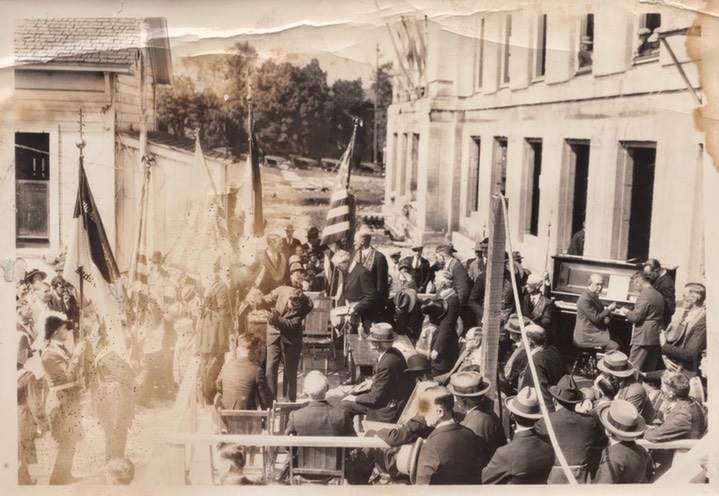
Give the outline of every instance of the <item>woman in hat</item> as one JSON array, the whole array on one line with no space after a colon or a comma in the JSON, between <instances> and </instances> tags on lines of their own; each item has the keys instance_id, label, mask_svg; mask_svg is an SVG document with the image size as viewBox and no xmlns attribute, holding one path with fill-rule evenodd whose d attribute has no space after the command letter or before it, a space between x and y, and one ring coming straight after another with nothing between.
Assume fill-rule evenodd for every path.
<instances>
[{"instance_id":1,"label":"woman in hat","mask_svg":"<svg viewBox=\"0 0 719 496\"><path fill-rule=\"evenodd\" d=\"M62 485L77 481L72 475L72 466L77 442L83 438L84 433L82 425L80 373L86 346L86 341L79 342L72 353L65 346L71 331L72 323L55 315L49 315L45 322L45 339L48 343L40 357L49 388L46 406L52 436L57 445L57 452L49 484L54 485Z\"/></svg>"},{"instance_id":2,"label":"woman in hat","mask_svg":"<svg viewBox=\"0 0 719 496\"><path fill-rule=\"evenodd\" d=\"M609 446L603 451L594 482L598 484L647 483L647 475L651 474L652 466L651 459L647 451L642 447L637 445L635 440L642 436L646 429L646 423L632 403L619 399L603 405L599 413L599 418L609 439Z\"/></svg>"}]
</instances>

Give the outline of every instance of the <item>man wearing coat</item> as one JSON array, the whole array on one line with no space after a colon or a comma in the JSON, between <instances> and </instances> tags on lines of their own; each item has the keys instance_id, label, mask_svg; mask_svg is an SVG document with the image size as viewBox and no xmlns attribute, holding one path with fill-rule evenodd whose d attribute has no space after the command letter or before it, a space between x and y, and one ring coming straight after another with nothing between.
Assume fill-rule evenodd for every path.
<instances>
[{"instance_id":1,"label":"man wearing coat","mask_svg":"<svg viewBox=\"0 0 719 496\"><path fill-rule=\"evenodd\" d=\"M356 436L350 413L345 410L330 405L324 398L329 387L327 379L320 371L312 371L307 374L304 383L304 391L310 400L300 408L289 413L287 425L284 434L288 435L311 436Z\"/></svg>"},{"instance_id":2,"label":"man wearing coat","mask_svg":"<svg viewBox=\"0 0 719 496\"><path fill-rule=\"evenodd\" d=\"M237 341L237 347L228 354L216 383L218 394L214 400L215 405L224 409L239 410L253 410L270 408L274 399L266 378L264 369L262 365L262 344L259 337L244 335L239 337Z\"/></svg>"},{"instance_id":3,"label":"man wearing coat","mask_svg":"<svg viewBox=\"0 0 719 496\"><path fill-rule=\"evenodd\" d=\"M554 312L554 303L548 298L542 294L544 283L544 277L533 273L528 276L525 288L525 292L522 298L522 313L528 317L536 324L547 330L551 329L553 310Z\"/></svg>"},{"instance_id":4,"label":"man wearing coat","mask_svg":"<svg viewBox=\"0 0 719 496\"><path fill-rule=\"evenodd\" d=\"M454 287L453 277L451 272L444 270L439 270L435 277L437 292L435 299L443 301L446 311L439 322L436 334L431 346L430 358L432 366L432 374L436 376L449 372L456 362L459 355L459 342L457 332L457 320L459 316L459 299Z\"/></svg>"},{"instance_id":5,"label":"man wearing coat","mask_svg":"<svg viewBox=\"0 0 719 496\"><path fill-rule=\"evenodd\" d=\"M648 274L650 278L652 286L661 294L664 300L664 309L662 319L662 325L664 329L670 322L675 311L676 307L675 282L667 270L663 268L658 260L654 259L648 259L644 264L643 268L644 272Z\"/></svg>"},{"instance_id":6,"label":"man wearing coat","mask_svg":"<svg viewBox=\"0 0 719 496\"><path fill-rule=\"evenodd\" d=\"M290 285L288 259L283 252L282 238L276 234L269 234L266 236L267 248L260 258L260 272L256 280L255 285L263 294L267 294L277 287L284 285Z\"/></svg>"},{"instance_id":7,"label":"man wearing coat","mask_svg":"<svg viewBox=\"0 0 719 496\"><path fill-rule=\"evenodd\" d=\"M516 423L516 427L513 439L510 443L497 449L489 463L482 471L482 480L484 484L545 484L554 464L555 456L552 446L538 435L534 428L535 423L542 417L537 394L534 388L526 387L513 397L507 398L506 406Z\"/></svg>"},{"instance_id":8,"label":"man wearing coat","mask_svg":"<svg viewBox=\"0 0 719 496\"><path fill-rule=\"evenodd\" d=\"M412 275L416 284L418 294L419 293L426 293L427 286L431 278L430 273L430 265L428 260L422 256L423 246L418 245L412 247L413 255L402 260L400 264L405 261L408 261L410 265Z\"/></svg>"},{"instance_id":9,"label":"man wearing coat","mask_svg":"<svg viewBox=\"0 0 719 496\"><path fill-rule=\"evenodd\" d=\"M371 273L377 292L377 298L376 306L378 310L383 311L389 299L389 272L388 263L385 255L380 252L371 245L371 235L369 231L364 231L358 234L360 244L354 255L354 264L362 265Z\"/></svg>"},{"instance_id":10,"label":"man wearing coat","mask_svg":"<svg viewBox=\"0 0 719 496\"><path fill-rule=\"evenodd\" d=\"M590 274L587 287L577 301L577 312L573 337L574 345L582 348L603 347L606 351L619 350L619 344L611 340L608 326L612 312L616 307L616 303L612 303L605 308L599 298L604 286L604 278L599 274Z\"/></svg>"},{"instance_id":11,"label":"man wearing coat","mask_svg":"<svg viewBox=\"0 0 719 496\"><path fill-rule=\"evenodd\" d=\"M350 254L343 250L338 250L334 255L331 262L343 275L344 279L343 283L342 296L349 308L349 316L357 315L361 321L366 332L378 318L381 313L381 308L379 304L379 297L375 283L370 272L362 264L356 263L350 264Z\"/></svg>"},{"instance_id":12,"label":"man wearing coat","mask_svg":"<svg viewBox=\"0 0 719 496\"><path fill-rule=\"evenodd\" d=\"M643 372L650 372L656 370L661 351L659 334L662 328L662 323L664 308L664 300L662 296L652 285L650 277L646 272L637 272L632 279L633 284L639 292L633 310L623 308L619 311L633 324L629 361L639 370Z\"/></svg>"},{"instance_id":13,"label":"man wearing coat","mask_svg":"<svg viewBox=\"0 0 719 496\"><path fill-rule=\"evenodd\" d=\"M702 351L706 349L706 310L704 306L706 298L706 289L704 285L697 283L689 283L684 287L683 300L683 308L676 312L675 317L665 333L660 334L661 351L667 368L673 366L681 369L691 375L698 374L698 366Z\"/></svg>"},{"instance_id":14,"label":"man wearing coat","mask_svg":"<svg viewBox=\"0 0 719 496\"><path fill-rule=\"evenodd\" d=\"M465 267L454 255L455 250L452 245L441 245L436 248L436 263L439 268L449 271L452 275L460 306L467 305L472 284Z\"/></svg>"},{"instance_id":15,"label":"man wearing coat","mask_svg":"<svg viewBox=\"0 0 719 496\"><path fill-rule=\"evenodd\" d=\"M534 363L538 378L539 384L535 384L528 363L519 384L520 389L529 386L537 388L539 392L543 397L549 411L553 411L554 407L552 401L552 397L549 391L549 387L557 384L563 374L563 368L561 356L558 350L555 346L546 344L546 331L541 327L533 324L525 327L526 334L530 345L530 354Z\"/></svg>"},{"instance_id":16,"label":"man wearing coat","mask_svg":"<svg viewBox=\"0 0 719 496\"><path fill-rule=\"evenodd\" d=\"M392 423L398 419L412 392L414 385L411 377L403 372L407 369L406 360L400 351L392 346L397 337L389 323L379 323L372 326L367 339L373 348L379 352L379 357L375 372L372 378L372 386L368 392L357 395L349 395L342 399L342 406L352 413L362 413L367 415L367 420Z\"/></svg>"},{"instance_id":17,"label":"man wearing coat","mask_svg":"<svg viewBox=\"0 0 719 496\"><path fill-rule=\"evenodd\" d=\"M430 412L427 419L428 426L435 428L427 438L420 451L417 466L416 484L444 485L455 484L481 484L481 470L487 463L487 447L483 440L474 434L471 430L457 422L453 416L454 399L450 391L443 387L439 386L431 389L441 390L442 394L434 394L434 412Z\"/></svg>"}]
</instances>

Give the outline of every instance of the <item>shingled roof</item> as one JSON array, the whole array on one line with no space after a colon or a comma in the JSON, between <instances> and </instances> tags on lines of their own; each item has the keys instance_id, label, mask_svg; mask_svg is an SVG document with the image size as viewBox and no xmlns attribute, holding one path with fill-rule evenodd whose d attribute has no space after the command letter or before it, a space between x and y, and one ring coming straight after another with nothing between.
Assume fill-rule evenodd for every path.
<instances>
[{"instance_id":1,"label":"shingled roof","mask_svg":"<svg viewBox=\"0 0 719 496\"><path fill-rule=\"evenodd\" d=\"M48 66L60 65L65 69L94 67L110 71L131 70L135 64L141 44L142 22L146 21L148 28L148 45L157 82L161 84L170 84L172 77L169 43L165 22L163 18L39 18L19 20L15 32L15 56L17 64L26 68L37 65Z\"/></svg>"}]
</instances>

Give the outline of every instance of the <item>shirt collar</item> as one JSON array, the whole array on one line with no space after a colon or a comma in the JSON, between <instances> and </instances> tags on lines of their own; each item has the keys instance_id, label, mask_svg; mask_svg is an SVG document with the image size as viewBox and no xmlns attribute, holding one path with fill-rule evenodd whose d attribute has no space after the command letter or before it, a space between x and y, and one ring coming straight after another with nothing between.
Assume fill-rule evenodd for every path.
<instances>
[{"instance_id":1,"label":"shirt collar","mask_svg":"<svg viewBox=\"0 0 719 496\"><path fill-rule=\"evenodd\" d=\"M455 424L455 421L452 417L451 419L445 420L438 423L435 427L435 429L436 429L443 426Z\"/></svg>"}]
</instances>

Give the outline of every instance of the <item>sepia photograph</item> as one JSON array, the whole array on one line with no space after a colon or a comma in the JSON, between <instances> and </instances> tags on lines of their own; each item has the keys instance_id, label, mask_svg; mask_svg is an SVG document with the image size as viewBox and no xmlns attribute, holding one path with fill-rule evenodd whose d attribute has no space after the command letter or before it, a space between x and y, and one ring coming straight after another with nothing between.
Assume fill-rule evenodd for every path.
<instances>
[{"instance_id":1,"label":"sepia photograph","mask_svg":"<svg viewBox=\"0 0 719 496\"><path fill-rule=\"evenodd\" d=\"M525 484L540 492L712 494L719 479L713 395L707 390L717 372L719 293L719 232L710 213L719 209L719 1L535 0L278 0L256 1L6 0L0 22L0 310L17 318L1 332L0 493L7 494L229 494L237 484L266 495L298 484L329 492L498 491L471 486Z\"/></svg>"}]
</instances>

